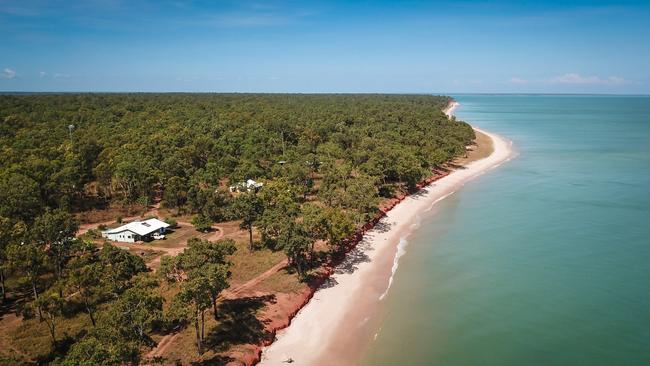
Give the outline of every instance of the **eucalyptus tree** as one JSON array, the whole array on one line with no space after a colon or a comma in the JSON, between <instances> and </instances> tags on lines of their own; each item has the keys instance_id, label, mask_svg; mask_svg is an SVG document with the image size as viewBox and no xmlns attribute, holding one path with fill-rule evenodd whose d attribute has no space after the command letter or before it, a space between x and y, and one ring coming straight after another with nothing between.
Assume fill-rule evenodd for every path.
<instances>
[{"instance_id":1,"label":"eucalyptus tree","mask_svg":"<svg viewBox=\"0 0 650 366\"><path fill-rule=\"evenodd\" d=\"M6 272L10 266L8 254L8 249L10 245L20 242L21 238L23 238L26 231L26 225L21 221L15 221L5 217L0 216L0 287L1 297L4 302L6 299L6 286L5 288Z\"/></svg>"},{"instance_id":2,"label":"eucalyptus tree","mask_svg":"<svg viewBox=\"0 0 650 366\"><path fill-rule=\"evenodd\" d=\"M217 300L221 292L229 286L230 268L232 264L228 261L228 256L233 254L236 248L232 239L224 239L213 242L196 238L191 238L185 251L174 257L162 257L159 274L170 283L178 283L180 291L173 297L170 314L173 318L193 323L195 328L197 349L200 356L203 352L203 346L205 331L205 311L212 307L215 320L217 319Z\"/></svg>"},{"instance_id":3,"label":"eucalyptus tree","mask_svg":"<svg viewBox=\"0 0 650 366\"><path fill-rule=\"evenodd\" d=\"M7 247L7 256L9 264L11 268L20 272L26 277L31 286L34 301L37 301L39 297L39 286L42 280L41 275L44 274L48 266L48 257L41 246L35 243L29 242L12 243ZM39 317L42 320L42 313L39 306L37 306Z\"/></svg>"},{"instance_id":4,"label":"eucalyptus tree","mask_svg":"<svg viewBox=\"0 0 650 366\"><path fill-rule=\"evenodd\" d=\"M247 230L249 234L249 251L253 252L253 227L263 214L264 210L264 205L262 199L253 191L242 193L233 201L233 208L234 216L242 220L240 227Z\"/></svg>"},{"instance_id":5,"label":"eucalyptus tree","mask_svg":"<svg viewBox=\"0 0 650 366\"><path fill-rule=\"evenodd\" d=\"M49 290L41 295L35 302L35 305L41 314L41 318L47 325L52 341L53 347L57 348L56 327L66 305L66 300L57 291Z\"/></svg>"},{"instance_id":6,"label":"eucalyptus tree","mask_svg":"<svg viewBox=\"0 0 650 366\"><path fill-rule=\"evenodd\" d=\"M58 281L63 277L63 271L66 263L70 256L79 245L79 241L75 239L75 235L78 229L78 224L72 215L60 209L48 210L42 215L36 218L29 234L31 240L40 245L50 258L55 270L55 275Z\"/></svg>"}]
</instances>

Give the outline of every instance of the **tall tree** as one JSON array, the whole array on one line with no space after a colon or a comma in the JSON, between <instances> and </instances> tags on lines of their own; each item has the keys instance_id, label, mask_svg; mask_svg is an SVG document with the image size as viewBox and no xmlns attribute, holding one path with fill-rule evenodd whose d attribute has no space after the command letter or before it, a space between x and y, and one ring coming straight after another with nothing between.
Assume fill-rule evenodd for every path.
<instances>
[{"instance_id":1,"label":"tall tree","mask_svg":"<svg viewBox=\"0 0 650 366\"><path fill-rule=\"evenodd\" d=\"M308 251L313 241L308 234L303 226L293 221L288 221L278 240L279 245L286 254L290 264L294 266L300 277L304 277L305 273L305 267Z\"/></svg>"},{"instance_id":2,"label":"tall tree","mask_svg":"<svg viewBox=\"0 0 650 366\"><path fill-rule=\"evenodd\" d=\"M108 304L108 308L101 315L97 326L78 342L74 343L64 357L55 361L55 365L63 366L128 365L140 365L141 350L143 346L151 347L156 343L151 339L150 334L155 324L162 319L162 297L156 293L156 282L146 278L139 278L135 285L125 291L119 299Z\"/></svg>"},{"instance_id":3,"label":"tall tree","mask_svg":"<svg viewBox=\"0 0 650 366\"><path fill-rule=\"evenodd\" d=\"M236 248L233 239L224 239L213 242L207 240L196 238L190 238L188 241L188 246L185 251L175 257L162 257L160 272L169 282L182 282L200 277L204 277L206 281L206 287L210 297L213 309L215 320L217 319L217 299L221 291L229 287L228 280L231 274L229 269L233 265L228 261L227 257L235 252Z\"/></svg>"},{"instance_id":4,"label":"tall tree","mask_svg":"<svg viewBox=\"0 0 650 366\"><path fill-rule=\"evenodd\" d=\"M104 244L99 253L99 260L102 266L102 281L107 291L117 298L123 291L129 287L129 282L133 276L147 270L146 266L142 258L138 256L130 254L128 251L120 249L110 244Z\"/></svg>"},{"instance_id":5,"label":"tall tree","mask_svg":"<svg viewBox=\"0 0 650 366\"><path fill-rule=\"evenodd\" d=\"M115 337L134 342L139 346L146 346L151 347L156 344L149 335L155 323L162 319L163 299L157 292L157 281L151 278L138 278L135 285L123 292L117 300L113 302L102 318L104 325L112 331Z\"/></svg>"},{"instance_id":6,"label":"tall tree","mask_svg":"<svg viewBox=\"0 0 650 366\"><path fill-rule=\"evenodd\" d=\"M187 192L187 185L186 181L182 178L177 176L173 176L167 181L163 195L163 199L165 206L177 209L177 214L181 214L180 213L187 200L188 193Z\"/></svg>"},{"instance_id":7,"label":"tall tree","mask_svg":"<svg viewBox=\"0 0 650 366\"><path fill-rule=\"evenodd\" d=\"M52 341L53 347L57 348L56 327L59 317L61 317L65 304L65 299L56 291L47 291L40 296L35 302L35 305L42 314L42 318L47 325Z\"/></svg>"},{"instance_id":8,"label":"tall tree","mask_svg":"<svg viewBox=\"0 0 650 366\"><path fill-rule=\"evenodd\" d=\"M74 237L78 229L78 224L72 215L60 209L48 210L36 219L30 232L31 239L43 247L50 258L55 270L55 275L59 281L62 277L63 269L70 255L79 243Z\"/></svg>"},{"instance_id":9,"label":"tall tree","mask_svg":"<svg viewBox=\"0 0 650 366\"><path fill-rule=\"evenodd\" d=\"M5 285L6 275L6 271L9 266L8 255L8 247L13 243L18 243L23 238L26 231L26 227L22 221L14 222L8 218L0 216L0 287L1 297L3 301L6 300L6 290Z\"/></svg>"},{"instance_id":10,"label":"tall tree","mask_svg":"<svg viewBox=\"0 0 650 366\"><path fill-rule=\"evenodd\" d=\"M263 212L258 221L257 226L261 232L263 242L268 246L275 247L279 236L285 224L289 220L295 220L299 213L300 209L295 187L283 180L271 182L257 195L262 199L263 207Z\"/></svg>"},{"instance_id":11,"label":"tall tree","mask_svg":"<svg viewBox=\"0 0 650 366\"><path fill-rule=\"evenodd\" d=\"M5 169L0 175L0 216L15 219L19 219L30 224L42 209L43 205L40 199L41 195L38 183L29 177L18 173L12 173Z\"/></svg>"},{"instance_id":12,"label":"tall tree","mask_svg":"<svg viewBox=\"0 0 650 366\"><path fill-rule=\"evenodd\" d=\"M34 301L37 301L39 297L38 285L42 275L45 271L47 267L48 258L42 247L32 242L21 242L12 244L8 246L7 255L10 266L14 269L24 273L31 285ZM37 305L38 314L40 319L42 319L42 313L39 306Z\"/></svg>"},{"instance_id":13,"label":"tall tree","mask_svg":"<svg viewBox=\"0 0 650 366\"><path fill-rule=\"evenodd\" d=\"M353 215L343 210L336 208L329 208L326 213L327 220L326 233L326 237L331 247L336 250L342 249L343 240L351 236L355 230L355 221Z\"/></svg>"},{"instance_id":14,"label":"tall tree","mask_svg":"<svg viewBox=\"0 0 650 366\"><path fill-rule=\"evenodd\" d=\"M313 243L318 240L323 240L327 238L327 236L329 225L327 211L325 208L313 203L304 204L301 209L302 222L306 231L309 235ZM312 244L309 251L313 253L314 247Z\"/></svg>"},{"instance_id":15,"label":"tall tree","mask_svg":"<svg viewBox=\"0 0 650 366\"><path fill-rule=\"evenodd\" d=\"M102 284L103 266L95 257L93 253L80 253L78 257L71 262L69 275L67 279L67 283L72 292L79 294L93 326L96 326L95 311L95 305L99 302L104 291Z\"/></svg>"},{"instance_id":16,"label":"tall tree","mask_svg":"<svg viewBox=\"0 0 650 366\"><path fill-rule=\"evenodd\" d=\"M242 219L241 228L249 231L249 251L253 252L253 226L261 216L264 210L264 206L262 200L257 196L255 192L247 192L239 195L234 201L233 208L235 216Z\"/></svg>"}]
</instances>

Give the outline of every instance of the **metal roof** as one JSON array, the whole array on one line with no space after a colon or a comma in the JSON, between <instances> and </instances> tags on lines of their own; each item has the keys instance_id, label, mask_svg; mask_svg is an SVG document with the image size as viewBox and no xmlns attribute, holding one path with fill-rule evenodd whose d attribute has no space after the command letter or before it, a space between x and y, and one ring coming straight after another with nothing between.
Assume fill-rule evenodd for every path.
<instances>
[{"instance_id":1,"label":"metal roof","mask_svg":"<svg viewBox=\"0 0 650 366\"><path fill-rule=\"evenodd\" d=\"M143 221L134 221L119 227L102 232L108 234L113 234L125 231L130 231L134 233L142 236L147 235L156 231L162 228L166 228L170 226L170 225L162 221L155 218L153 218Z\"/></svg>"}]
</instances>

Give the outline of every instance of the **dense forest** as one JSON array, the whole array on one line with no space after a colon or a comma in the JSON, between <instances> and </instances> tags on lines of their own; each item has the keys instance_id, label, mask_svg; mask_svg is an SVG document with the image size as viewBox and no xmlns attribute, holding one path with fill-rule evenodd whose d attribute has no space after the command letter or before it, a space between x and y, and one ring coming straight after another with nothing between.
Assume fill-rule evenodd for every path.
<instances>
[{"instance_id":1,"label":"dense forest","mask_svg":"<svg viewBox=\"0 0 650 366\"><path fill-rule=\"evenodd\" d=\"M52 354L38 362L66 364L112 364L141 362L142 350L154 344L148 333L157 328L196 326L196 347L201 354L205 312L217 314L217 298L228 285L230 271L229 257L236 249L230 238L212 242L198 238L188 239L186 251L174 257L164 257L155 275L145 265L142 259L107 243L99 246L76 235L82 213L117 205L146 207L159 202L177 215L191 215L196 229L209 229L212 223L236 219L248 234L248 251L261 247L284 253L300 278L309 276L316 241L326 242L335 253L342 242L376 213L380 199L393 197L398 191L411 191L437 167L465 152L465 148L475 137L470 125L446 117L442 111L451 101L450 97L419 95L173 94L17 94L0 96L0 269L3 305L13 289L24 301L10 309L26 318L36 318L47 326L52 339ZM57 320L74 312L86 313L92 327L64 340L57 338ZM264 183L263 189L232 194L227 187L251 179ZM166 299L156 291L162 282L178 287L172 299ZM256 243L253 232L262 238Z\"/></svg>"}]
</instances>

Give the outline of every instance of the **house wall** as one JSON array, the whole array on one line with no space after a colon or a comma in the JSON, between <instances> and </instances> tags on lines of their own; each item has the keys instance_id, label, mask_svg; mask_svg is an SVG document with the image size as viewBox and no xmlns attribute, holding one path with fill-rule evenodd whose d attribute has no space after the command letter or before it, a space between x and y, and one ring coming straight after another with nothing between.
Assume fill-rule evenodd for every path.
<instances>
[{"instance_id":1,"label":"house wall","mask_svg":"<svg viewBox=\"0 0 650 366\"><path fill-rule=\"evenodd\" d=\"M129 231L124 231L119 233L107 234L106 233L105 238L112 241L123 242L134 243L139 235Z\"/></svg>"}]
</instances>

